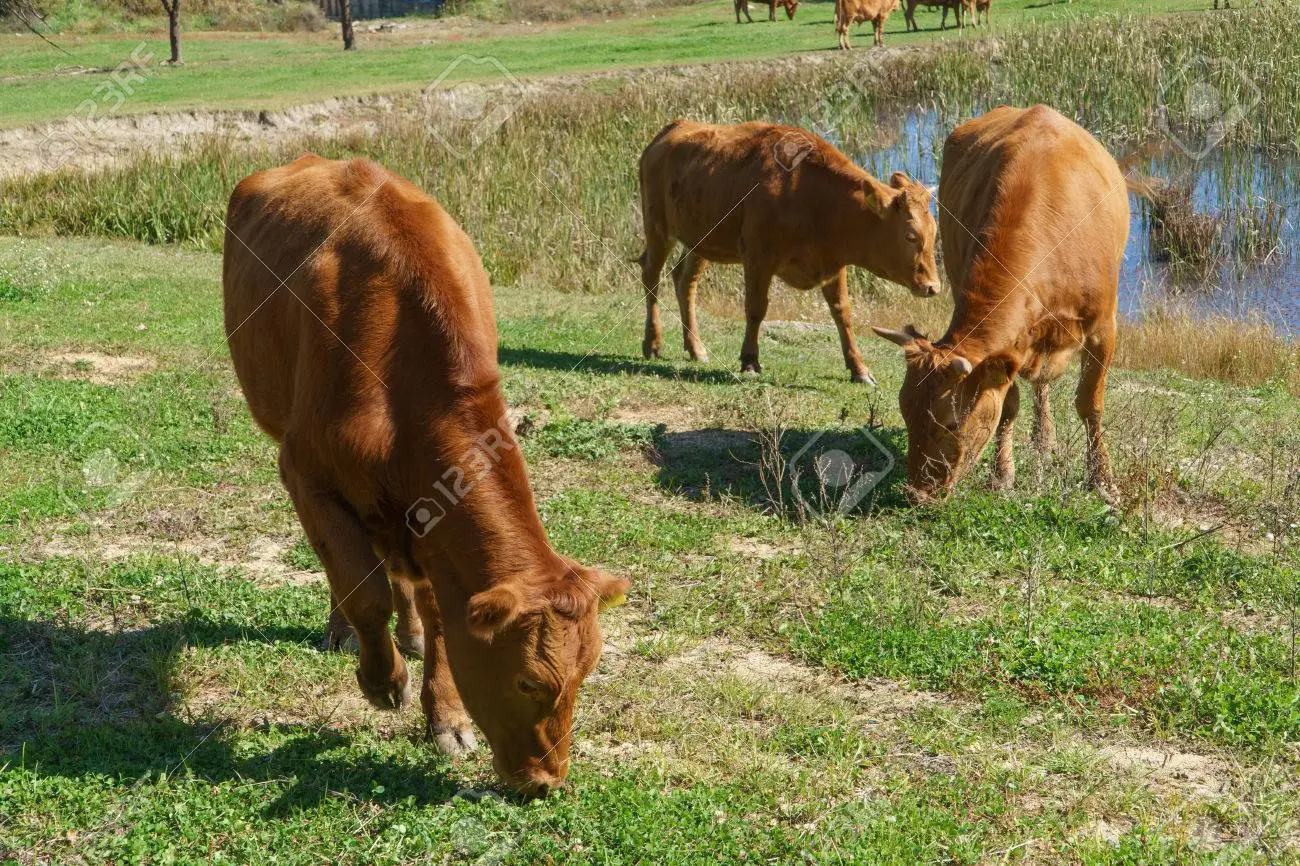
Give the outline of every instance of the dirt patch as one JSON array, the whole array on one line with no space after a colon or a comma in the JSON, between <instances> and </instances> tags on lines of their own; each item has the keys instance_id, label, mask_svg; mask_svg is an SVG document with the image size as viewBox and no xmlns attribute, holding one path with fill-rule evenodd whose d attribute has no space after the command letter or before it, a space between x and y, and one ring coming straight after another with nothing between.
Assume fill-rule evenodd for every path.
<instances>
[{"instance_id":1,"label":"dirt patch","mask_svg":"<svg viewBox=\"0 0 1300 866\"><path fill-rule=\"evenodd\" d=\"M730 551L742 556L766 560L793 553L798 549L793 545L777 545L757 539L742 537L733 537L728 542L727 546Z\"/></svg>"},{"instance_id":2,"label":"dirt patch","mask_svg":"<svg viewBox=\"0 0 1300 866\"><path fill-rule=\"evenodd\" d=\"M909 689L901 683L885 680L843 681L820 669L720 638L710 638L689 650L669 658L664 663L667 668L691 668L710 676L729 675L766 685L781 691L808 694L822 693L851 701L869 718L878 719L903 717L921 708L949 702L947 698L935 693Z\"/></svg>"},{"instance_id":3,"label":"dirt patch","mask_svg":"<svg viewBox=\"0 0 1300 866\"><path fill-rule=\"evenodd\" d=\"M828 332L834 332L835 328L834 324L787 320L772 320L764 323L763 333L765 337L777 342L800 342L809 335L818 335Z\"/></svg>"},{"instance_id":4,"label":"dirt patch","mask_svg":"<svg viewBox=\"0 0 1300 866\"><path fill-rule=\"evenodd\" d=\"M1184 399L1188 397L1187 393L1128 379L1123 377L1112 386L1115 391L1124 394L1157 396Z\"/></svg>"},{"instance_id":5,"label":"dirt patch","mask_svg":"<svg viewBox=\"0 0 1300 866\"><path fill-rule=\"evenodd\" d=\"M98 384L112 385L128 382L156 368L156 360L150 357L137 355L111 355L99 352L88 351L58 353L44 357L45 366L50 367L55 378L86 381Z\"/></svg>"},{"instance_id":6,"label":"dirt patch","mask_svg":"<svg viewBox=\"0 0 1300 866\"><path fill-rule=\"evenodd\" d=\"M66 537L56 534L34 548L39 557L74 557L114 563L134 556L188 557L203 565L240 570L256 582L266 585L309 585L323 582L325 578L322 572L292 568L283 561L284 554L292 545L292 540L266 537L255 538L245 546L234 544L228 539L193 533L176 539L133 533L112 533L108 534Z\"/></svg>"},{"instance_id":7,"label":"dirt patch","mask_svg":"<svg viewBox=\"0 0 1300 866\"><path fill-rule=\"evenodd\" d=\"M687 454L701 452L724 452L732 450L743 450L756 442L756 435L751 432L731 429L709 428L710 429L687 430L667 435L660 447L661 452L668 454Z\"/></svg>"},{"instance_id":8,"label":"dirt patch","mask_svg":"<svg viewBox=\"0 0 1300 866\"><path fill-rule=\"evenodd\" d=\"M609 420L622 423L655 425L662 424L671 432L683 431L693 427L698 421L700 408L679 404L647 404L644 405L621 406L609 414Z\"/></svg>"},{"instance_id":9,"label":"dirt patch","mask_svg":"<svg viewBox=\"0 0 1300 866\"><path fill-rule=\"evenodd\" d=\"M1113 767L1133 773L1146 781L1150 787L1203 799L1216 799L1222 797L1230 785L1234 774L1226 762L1218 758L1154 746L1126 745L1107 745L1098 750L1100 758Z\"/></svg>"}]
</instances>

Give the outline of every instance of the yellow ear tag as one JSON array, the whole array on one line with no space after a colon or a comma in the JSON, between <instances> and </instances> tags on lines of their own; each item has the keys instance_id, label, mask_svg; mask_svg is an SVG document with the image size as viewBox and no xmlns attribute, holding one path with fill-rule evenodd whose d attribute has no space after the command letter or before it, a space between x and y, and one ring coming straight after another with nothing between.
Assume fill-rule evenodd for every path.
<instances>
[{"instance_id":1,"label":"yellow ear tag","mask_svg":"<svg viewBox=\"0 0 1300 866\"><path fill-rule=\"evenodd\" d=\"M602 600L598 608L598 612L603 612L615 607L621 606L627 602L627 598L626 594L621 594L609 600Z\"/></svg>"}]
</instances>

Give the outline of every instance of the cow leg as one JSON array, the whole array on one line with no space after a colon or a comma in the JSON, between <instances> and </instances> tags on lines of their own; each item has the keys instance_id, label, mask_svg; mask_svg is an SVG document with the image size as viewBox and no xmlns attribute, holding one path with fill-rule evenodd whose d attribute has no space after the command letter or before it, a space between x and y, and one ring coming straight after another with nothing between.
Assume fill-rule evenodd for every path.
<instances>
[{"instance_id":1,"label":"cow leg","mask_svg":"<svg viewBox=\"0 0 1300 866\"><path fill-rule=\"evenodd\" d=\"M381 709L399 709L409 698L409 674L387 628L393 612L393 598L384 564L376 555L362 523L339 495L325 483L302 472L295 464L290 446L286 443L281 447L280 462L281 476L293 502L303 528L325 568L331 589L332 605L331 616L340 609L356 634L360 657L356 676L361 689L372 704Z\"/></svg>"},{"instance_id":2,"label":"cow leg","mask_svg":"<svg viewBox=\"0 0 1300 866\"><path fill-rule=\"evenodd\" d=\"M643 342L643 356L647 359L660 357L662 334L658 302L659 284L662 269L666 260L669 244L665 239L647 232L646 249L639 260L642 266L642 279L646 302L646 318Z\"/></svg>"},{"instance_id":3,"label":"cow leg","mask_svg":"<svg viewBox=\"0 0 1300 866\"><path fill-rule=\"evenodd\" d=\"M1049 397L1050 387L1050 382L1034 382L1035 411L1031 436L1032 444L1039 455L1046 456L1052 452L1055 446L1055 428L1053 418L1051 414Z\"/></svg>"},{"instance_id":4,"label":"cow leg","mask_svg":"<svg viewBox=\"0 0 1300 866\"><path fill-rule=\"evenodd\" d=\"M916 22L914 16L915 9L919 0L908 0L905 10L905 29L910 32L914 30L919 32L919 26Z\"/></svg>"},{"instance_id":5,"label":"cow leg","mask_svg":"<svg viewBox=\"0 0 1300 866\"><path fill-rule=\"evenodd\" d=\"M844 361L854 382L875 384L873 377L864 362L857 347L852 324L851 304L848 291L846 268L841 268L835 277L823 284L821 288L839 335Z\"/></svg>"},{"instance_id":6,"label":"cow leg","mask_svg":"<svg viewBox=\"0 0 1300 866\"><path fill-rule=\"evenodd\" d=\"M848 25L837 26L839 41L839 48L842 50L850 50L851 48L848 32Z\"/></svg>"},{"instance_id":7,"label":"cow leg","mask_svg":"<svg viewBox=\"0 0 1300 866\"><path fill-rule=\"evenodd\" d=\"M441 752L453 756L464 754L474 750L477 744L471 721L456 687L447 657L440 615L430 578L412 582L413 602L423 622L424 633L427 637L423 682L421 689L421 705L426 719L427 733Z\"/></svg>"},{"instance_id":8,"label":"cow leg","mask_svg":"<svg viewBox=\"0 0 1300 866\"><path fill-rule=\"evenodd\" d=\"M776 0L769 0L769 21L776 22Z\"/></svg>"},{"instance_id":9,"label":"cow leg","mask_svg":"<svg viewBox=\"0 0 1300 866\"><path fill-rule=\"evenodd\" d=\"M747 260L744 265L746 328L741 350L741 364L742 372L762 373L759 361L759 339L762 323L765 318L769 303L770 284L774 274L774 268L766 262Z\"/></svg>"},{"instance_id":10,"label":"cow leg","mask_svg":"<svg viewBox=\"0 0 1300 866\"><path fill-rule=\"evenodd\" d=\"M875 18L873 22L874 30L874 43L876 47L884 48L884 40L883 36L884 20L883 16Z\"/></svg>"},{"instance_id":11,"label":"cow leg","mask_svg":"<svg viewBox=\"0 0 1300 866\"><path fill-rule=\"evenodd\" d=\"M751 259L744 262L746 327L740 357L742 373L761 373L761 365L759 361L759 333L768 308L770 284L774 274L774 268L766 262L759 262Z\"/></svg>"},{"instance_id":12,"label":"cow leg","mask_svg":"<svg viewBox=\"0 0 1300 866\"><path fill-rule=\"evenodd\" d=\"M349 642L355 641L355 635L351 626L343 614L337 599L331 586L330 593L330 611L327 624L326 634L321 648L328 652L341 651L348 648Z\"/></svg>"},{"instance_id":13,"label":"cow leg","mask_svg":"<svg viewBox=\"0 0 1300 866\"><path fill-rule=\"evenodd\" d=\"M1114 486L1109 454L1103 439L1102 418L1108 369L1114 353L1116 330L1114 318L1086 338L1084 349L1081 376L1076 397L1076 408L1087 429L1088 440L1087 477L1088 484L1095 489L1106 490Z\"/></svg>"},{"instance_id":14,"label":"cow leg","mask_svg":"<svg viewBox=\"0 0 1300 866\"><path fill-rule=\"evenodd\" d=\"M393 605L397 613L396 636L396 644L403 653L416 658L424 658L426 650L425 633L421 615L416 607L415 596L415 588L411 577L395 572L390 565L389 572Z\"/></svg>"},{"instance_id":15,"label":"cow leg","mask_svg":"<svg viewBox=\"0 0 1300 866\"><path fill-rule=\"evenodd\" d=\"M696 300L698 279L707 261L694 252L689 250L673 269L673 277L684 336L684 347L692 360L702 362L708 362L708 355L700 339L696 311Z\"/></svg>"},{"instance_id":16,"label":"cow leg","mask_svg":"<svg viewBox=\"0 0 1300 866\"><path fill-rule=\"evenodd\" d=\"M992 485L995 489L1010 490L1014 484L1015 472L1013 449L1013 439L1014 423L1018 415L1020 398L1018 383L1012 382L1004 398L1001 415L996 430L996 453L992 471Z\"/></svg>"}]
</instances>

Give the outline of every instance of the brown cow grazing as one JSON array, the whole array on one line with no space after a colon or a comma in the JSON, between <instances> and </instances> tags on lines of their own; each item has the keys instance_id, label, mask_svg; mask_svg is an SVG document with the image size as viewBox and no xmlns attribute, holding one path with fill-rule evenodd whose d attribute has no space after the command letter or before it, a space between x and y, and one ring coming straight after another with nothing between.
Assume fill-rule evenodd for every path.
<instances>
[{"instance_id":1,"label":"brown cow grazing","mask_svg":"<svg viewBox=\"0 0 1300 866\"><path fill-rule=\"evenodd\" d=\"M1012 428L1019 406L1017 375L1034 385L1037 402L1033 439L1041 451L1052 448L1053 432L1046 391L1075 353L1082 351L1082 372L1075 405L1088 430L1088 480L1094 487L1110 487L1111 471L1101 425L1107 372L1115 346L1118 280L1130 219L1125 179L1112 156L1086 131L1051 108L1040 106L1027 109L1001 107L956 128L945 142L939 191L940 222L945 268L954 293L955 309L947 333L932 342L909 326L903 331L874 330L905 349L906 372L899 400L908 433L909 483L917 500L952 488L970 469L996 429L995 486L1013 483Z\"/></svg>"},{"instance_id":2,"label":"brown cow grazing","mask_svg":"<svg viewBox=\"0 0 1300 866\"><path fill-rule=\"evenodd\" d=\"M905 26L908 31L919 31L920 29L915 19L915 10L918 5L924 5L930 9L941 8L943 12L941 22L941 30L946 28L946 21L949 8L953 11L959 30L962 26L962 15L963 9L968 0L908 0L905 9Z\"/></svg>"},{"instance_id":3,"label":"brown cow grazing","mask_svg":"<svg viewBox=\"0 0 1300 866\"><path fill-rule=\"evenodd\" d=\"M839 48L846 50L851 48L847 32L853 24L870 21L873 25L875 46L884 47L883 33L885 24L890 14L899 8L899 0L836 0L835 15L835 24L839 39Z\"/></svg>"},{"instance_id":4,"label":"brown cow grazing","mask_svg":"<svg viewBox=\"0 0 1300 866\"><path fill-rule=\"evenodd\" d=\"M471 717L488 737L498 774L521 793L540 795L560 784L567 774L573 699L601 653L597 606L626 592L626 581L574 562L551 548L534 504L520 451L508 427L497 362L497 334L488 277L470 240L442 208L413 185L368 161L331 161L307 154L289 165L253 174L236 187L229 205L223 269L226 332L238 378L256 422L280 444L279 469L307 536L325 566L333 601L356 630L360 654L357 682L374 705L398 709L409 695L408 671L387 630L394 603L389 579L408 587L426 638L422 703L430 733L450 753L474 748Z\"/></svg>"},{"instance_id":5,"label":"brown cow grazing","mask_svg":"<svg viewBox=\"0 0 1300 866\"><path fill-rule=\"evenodd\" d=\"M768 0L769 10L769 21L776 21L776 6L784 7L788 19L793 20L800 0ZM742 11L749 23L754 23L749 11L749 0L735 0L736 23L741 23L740 18Z\"/></svg>"},{"instance_id":6,"label":"brown cow grazing","mask_svg":"<svg viewBox=\"0 0 1300 866\"><path fill-rule=\"evenodd\" d=\"M742 371L760 373L758 335L767 310L770 282L775 275L797 289L821 288L838 329L845 362L854 381L873 382L854 339L845 266L852 264L910 288L917 297L938 294L939 283L934 254L936 224L929 210L930 191L901 173L895 173L888 186L865 172L829 143L804 129L761 122L716 126L678 119L659 132L642 154L639 174L646 247L640 259L647 306L643 353L646 358L659 357L661 346L658 288L661 271L675 240L688 248L673 270L686 350L693 360L708 360L698 334L695 306L697 281L707 261L744 264L746 328L741 354Z\"/></svg>"}]
</instances>

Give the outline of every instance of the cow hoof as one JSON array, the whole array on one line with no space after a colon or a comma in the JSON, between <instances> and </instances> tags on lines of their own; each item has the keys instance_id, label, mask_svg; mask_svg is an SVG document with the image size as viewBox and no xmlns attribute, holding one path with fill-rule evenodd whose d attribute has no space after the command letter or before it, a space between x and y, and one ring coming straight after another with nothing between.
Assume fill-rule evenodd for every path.
<instances>
[{"instance_id":1,"label":"cow hoof","mask_svg":"<svg viewBox=\"0 0 1300 866\"><path fill-rule=\"evenodd\" d=\"M647 343L643 343L643 358L647 360L656 359L660 359L660 347L652 345Z\"/></svg>"},{"instance_id":2,"label":"cow hoof","mask_svg":"<svg viewBox=\"0 0 1300 866\"><path fill-rule=\"evenodd\" d=\"M451 757L457 757L471 753L476 749L478 745L476 737L471 727L467 725L430 725L429 734L433 740L438 751Z\"/></svg>"},{"instance_id":3,"label":"cow hoof","mask_svg":"<svg viewBox=\"0 0 1300 866\"><path fill-rule=\"evenodd\" d=\"M343 652L356 653L360 649L355 633L350 626L337 627L329 627L321 644L322 650L326 652Z\"/></svg>"},{"instance_id":4,"label":"cow hoof","mask_svg":"<svg viewBox=\"0 0 1300 866\"><path fill-rule=\"evenodd\" d=\"M1104 502L1113 508L1117 508L1121 503L1121 498L1118 490L1112 479L1091 479L1088 484Z\"/></svg>"},{"instance_id":5,"label":"cow hoof","mask_svg":"<svg viewBox=\"0 0 1300 866\"><path fill-rule=\"evenodd\" d=\"M409 675L404 668L401 672L401 682L387 681L377 688L368 687L362 676L361 669L357 670L357 681L364 695L371 704L378 709L399 711L410 702L411 694Z\"/></svg>"},{"instance_id":6,"label":"cow hoof","mask_svg":"<svg viewBox=\"0 0 1300 866\"><path fill-rule=\"evenodd\" d=\"M761 364L756 361L750 361L748 362L742 362L741 369L741 374L760 375L762 371Z\"/></svg>"},{"instance_id":7,"label":"cow hoof","mask_svg":"<svg viewBox=\"0 0 1300 866\"><path fill-rule=\"evenodd\" d=\"M864 371L851 373L851 380L856 383L869 385L876 388L878 384L874 377L869 370L862 370Z\"/></svg>"},{"instance_id":8,"label":"cow hoof","mask_svg":"<svg viewBox=\"0 0 1300 866\"><path fill-rule=\"evenodd\" d=\"M700 351L698 352L689 352L690 358L693 362L702 363L708 363L709 359L708 353L704 351Z\"/></svg>"},{"instance_id":9,"label":"cow hoof","mask_svg":"<svg viewBox=\"0 0 1300 866\"><path fill-rule=\"evenodd\" d=\"M399 631L396 636L396 644L399 650L406 656L419 659L423 659L425 654L425 640L423 634L404 634Z\"/></svg>"}]
</instances>

